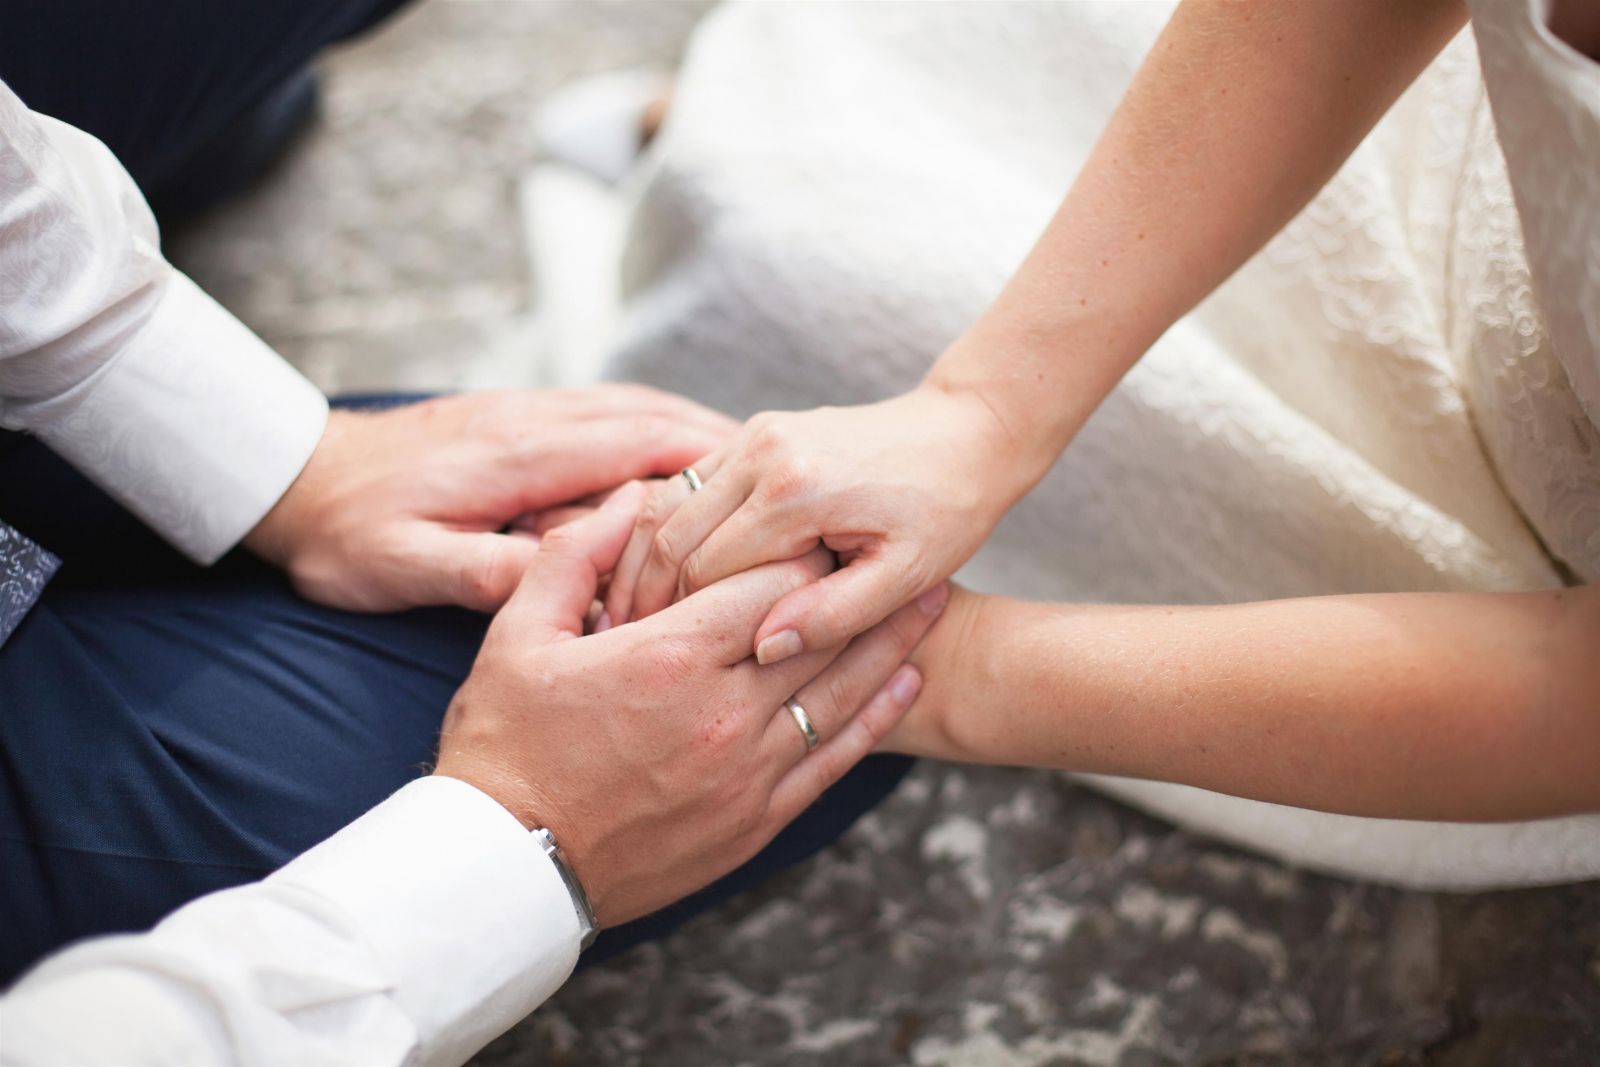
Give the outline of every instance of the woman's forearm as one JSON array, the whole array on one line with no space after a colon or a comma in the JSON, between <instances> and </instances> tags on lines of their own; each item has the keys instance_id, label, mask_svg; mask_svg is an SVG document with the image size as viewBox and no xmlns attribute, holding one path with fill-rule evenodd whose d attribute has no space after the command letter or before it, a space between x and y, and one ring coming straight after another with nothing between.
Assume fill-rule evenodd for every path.
<instances>
[{"instance_id":1,"label":"woman's forearm","mask_svg":"<svg viewBox=\"0 0 1600 1067\"><path fill-rule=\"evenodd\" d=\"M959 594L918 656L926 680L917 704L890 742L895 749L956 760L1038 766L1175 781L1272 802L1360 815L1457 820L1531 818L1600 808L1600 587L1527 594L1411 594L1340 596L1209 607L1137 607L1048 605Z\"/></svg>"},{"instance_id":2,"label":"woman's forearm","mask_svg":"<svg viewBox=\"0 0 1600 1067\"><path fill-rule=\"evenodd\" d=\"M1461 25L1465 16L1460 0L1300 0L1294 3L1259 3L1246 0L1186 0L1157 40L1053 220L997 300L936 364L927 383L945 390L976 393L995 414L1016 451L1024 480L1040 477L1116 382L1158 337L1252 255L1316 193L1402 91Z\"/></svg>"}]
</instances>

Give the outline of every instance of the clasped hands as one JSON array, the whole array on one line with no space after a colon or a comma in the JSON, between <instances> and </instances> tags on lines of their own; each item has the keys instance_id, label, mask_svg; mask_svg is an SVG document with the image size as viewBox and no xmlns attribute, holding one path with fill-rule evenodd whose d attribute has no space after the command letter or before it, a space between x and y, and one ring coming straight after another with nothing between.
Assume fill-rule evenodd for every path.
<instances>
[{"instance_id":1,"label":"clasped hands","mask_svg":"<svg viewBox=\"0 0 1600 1067\"><path fill-rule=\"evenodd\" d=\"M341 608L380 611L443 603L499 612L443 726L437 772L466 780L495 798L526 825L555 832L606 926L642 915L704 885L749 857L891 731L916 697L921 676L904 661L945 606L945 579L989 532L992 488L964 406L922 393L867 407L759 417L743 427L682 399L631 385L573 391L479 394L439 399L375 414L336 412L306 469L245 544L284 568L304 596ZM781 704L791 695L806 708L824 741L812 753ZM687 482L671 475L692 462L706 485L689 503ZM587 635L583 620L600 594L607 617ZM598 509L571 509L572 502L600 498L620 484ZM514 525L543 531L540 539L506 531Z\"/></svg>"}]
</instances>

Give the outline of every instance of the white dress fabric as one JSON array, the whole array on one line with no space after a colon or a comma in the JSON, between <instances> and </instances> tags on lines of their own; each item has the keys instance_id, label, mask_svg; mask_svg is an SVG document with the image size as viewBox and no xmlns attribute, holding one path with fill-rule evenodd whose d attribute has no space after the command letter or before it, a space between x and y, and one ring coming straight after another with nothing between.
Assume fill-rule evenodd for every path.
<instances>
[{"instance_id":1,"label":"white dress fabric","mask_svg":"<svg viewBox=\"0 0 1600 1067\"><path fill-rule=\"evenodd\" d=\"M1315 202L1205 304L1169 331L1104 404L1043 483L1006 518L960 578L979 590L1065 601L1206 603L1360 591L1536 589L1600 577L1600 329L1600 68L1549 35L1535 0L1486 0L1473 6L1489 92L1472 32L1464 32L1392 110ZM1049 219L1169 11L1169 4L731 4L712 14L690 46L670 118L642 175L624 263L627 305L607 374L679 390L733 414L869 401L907 389L993 297ZM1600 815L1492 826L1388 821L1306 812L1159 783L1097 779L1095 785L1185 825L1322 870L1410 885L1470 888L1600 877ZM1510 179L1496 138L1495 117L1517 124ZM1536 244L1530 275L1518 205ZM1546 286L1557 315L1539 310Z\"/></svg>"}]
</instances>

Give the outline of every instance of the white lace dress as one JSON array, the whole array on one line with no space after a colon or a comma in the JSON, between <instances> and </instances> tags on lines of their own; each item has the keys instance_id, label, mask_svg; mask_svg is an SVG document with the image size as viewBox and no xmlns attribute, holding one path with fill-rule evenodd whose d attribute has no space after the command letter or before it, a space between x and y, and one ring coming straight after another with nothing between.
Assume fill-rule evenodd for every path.
<instances>
[{"instance_id":1,"label":"white lace dress","mask_svg":"<svg viewBox=\"0 0 1600 1067\"><path fill-rule=\"evenodd\" d=\"M1213 603L1361 590L1525 590L1600 577L1600 67L1549 35L1532 0L1481 0L1466 31L1410 90L1313 204L1203 306L1169 332L1117 389L1040 487L1016 508L961 577L976 588L1038 599ZM1168 11L1166 4L734 4L712 14L691 45L669 123L644 176L627 246L624 330L607 375L650 381L735 413L867 401L906 389L992 298L1049 218ZM1600 877L1600 815L1521 824L1455 825L1361 819L1304 812L1165 784L1097 779L1096 785L1184 824L1321 869L1411 884L1474 887Z\"/></svg>"}]
</instances>

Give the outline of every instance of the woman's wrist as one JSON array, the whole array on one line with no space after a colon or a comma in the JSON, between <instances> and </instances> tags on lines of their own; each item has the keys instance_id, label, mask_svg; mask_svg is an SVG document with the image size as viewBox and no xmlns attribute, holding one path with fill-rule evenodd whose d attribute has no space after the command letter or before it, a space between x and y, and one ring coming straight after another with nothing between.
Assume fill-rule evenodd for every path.
<instances>
[{"instance_id":1,"label":"woman's wrist","mask_svg":"<svg viewBox=\"0 0 1600 1067\"><path fill-rule=\"evenodd\" d=\"M1029 417L1012 409L1001 393L979 378L932 373L913 392L929 400L939 412L937 430L947 433L959 426L981 485L991 528L1016 502L1026 495L1051 467L1061 451L1047 435L1040 433Z\"/></svg>"},{"instance_id":2,"label":"woman's wrist","mask_svg":"<svg viewBox=\"0 0 1600 1067\"><path fill-rule=\"evenodd\" d=\"M922 672L922 686L911 709L881 746L881 750L949 760L981 760L983 756L963 739L972 725L961 717L980 702L1003 707L1004 701L997 693L984 689L993 679L989 670L993 657L989 642L1004 621L991 616L1005 601L976 593L951 583L947 606L908 660Z\"/></svg>"},{"instance_id":3,"label":"woman's wrist","mask_svg":"<svg viewBox=\"0 0 1600 1067\"><path fill-rule=\"evenodd\" d=\"M1012 502L1026 494L1046 474L1112 388L1147 347L1140 339L1149 331L1119 330L1108 336L1103 321L1072 318L1045 322L1023 317L998 303L943 352L920 385L983 410L996 432L1014 491Z\"/></svg>"}]
</instances>

